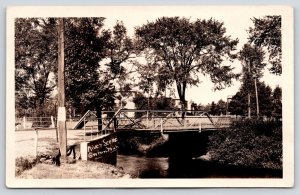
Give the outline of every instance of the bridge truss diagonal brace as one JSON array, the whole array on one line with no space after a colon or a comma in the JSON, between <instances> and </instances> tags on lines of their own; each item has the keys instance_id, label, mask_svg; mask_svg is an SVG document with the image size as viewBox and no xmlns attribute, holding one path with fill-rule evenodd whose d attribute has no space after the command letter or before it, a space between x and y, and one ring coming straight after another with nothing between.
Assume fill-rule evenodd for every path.
<instances>
[{"instance_id":1,"label":"bridge truss diagonal brace","mask_svg":"<svg viewBox=\"0 0 300 195\"><path fill-rule=\"evenodd\" d=\"M135 120L131 118L128 116L123 112L122 114L128 119L135 125L136 125L140 128L144 128L144 126L140 124L139 125L138 119Z\"/></svg>"},{"instance_id":2,"label":"bridge truss diagonal brace","mask_svg":"<svg viewBox=\"0 0 300 195\"><path fill-rule=\"evenodd\" d=\"M103 129L102 131L105 131L116 117L118 115L119 115L122 109L122 107L118 110L117 111L109 121ZM115 132L115 129L114 130Z\"/></svg>"}]
</instances>

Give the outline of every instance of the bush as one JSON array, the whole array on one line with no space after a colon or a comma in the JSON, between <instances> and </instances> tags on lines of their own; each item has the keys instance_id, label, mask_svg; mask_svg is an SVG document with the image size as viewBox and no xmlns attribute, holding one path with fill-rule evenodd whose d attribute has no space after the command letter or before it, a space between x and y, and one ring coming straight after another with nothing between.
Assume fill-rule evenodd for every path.
<instances>
[{"instance_id":1,"label":"bush","mask_svg":"<svg viewBox=\"0 0 300 195\"><path fill-rule=\"evenodd\" d=\"M23 171L30 169L36 164L36 159L32 157L28 157L26 158L22 157L18 157L17 159L16 157L15 164L15 174L16 176L20 175Z\"/></svg>"},{"instance_id":2,"label":"bush","mask_svg":"<svg viewBox=\"0 0 300 195\"><path fill-rule=\"evenodd\" d=\"M259 120L245 120L234 123L231 128L223 131L217 131L212 134L209 138L209 144L208 148L211 155L212 159L226 164L232 165L236 165L253 167L277 169L282 169L282 126L281 122L276 122L272 121L266 122Z\"/></svg>"}]
</instances>

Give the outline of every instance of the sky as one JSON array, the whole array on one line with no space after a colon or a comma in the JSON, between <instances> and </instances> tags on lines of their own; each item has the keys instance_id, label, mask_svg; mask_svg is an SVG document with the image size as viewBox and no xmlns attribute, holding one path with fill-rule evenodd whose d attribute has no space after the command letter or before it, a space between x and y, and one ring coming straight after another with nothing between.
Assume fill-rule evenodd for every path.
<instances>
[{"instance_id":1,"label":"sky","mask_svg":"<svg viewBox=\"0 0 300 195\"><path fill-rule=\"evenodd\" d=\"M198 18L205 19L213 18L224 23L227 31L225 35L230 35L233 39L238 38L239 42L237 46L237 51L241 49L243 45L247 42L247 29L253 25L251 18L256 17L260 18L268 14L274 14L274 10L262 9L257 9L257 7L244 7L244 9L232 7L197 7L193 6L175 7L170 6L162 7L154 7L156 8L150 7L144 7L140 10L138 7L125 9L117 9L103 10L101 15L105 17L105 28L113 28L117 21L122 21L127 29L128 35L133 36L135 27L140 26L163 16L175 16L186 17L193 21ZM198 86L188 87L186 93L186 100L190 102L191 101L203 104L211 103L213 101L217 102L221 99L226 101L228 96L234 95L238 90L240 86L240 81L234 81L232 86L222 90L216 91L213 90L213 85L208 76L200 76L201 82ZM269 73L267 65L262 81L264 81L273 88L280 84L281 77ZM238 73L241 71L241 67L240 63L237 59L231 66L235 68L234 72ZM178 99L177 92L176 95Z\"/></svg>"}]
</instances>

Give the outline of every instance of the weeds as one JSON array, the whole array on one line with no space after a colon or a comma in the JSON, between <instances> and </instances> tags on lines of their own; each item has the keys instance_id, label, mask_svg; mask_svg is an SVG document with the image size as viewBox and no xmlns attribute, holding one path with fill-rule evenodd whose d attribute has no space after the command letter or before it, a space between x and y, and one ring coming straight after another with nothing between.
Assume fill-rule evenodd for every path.
<instances>
[{"instance_id":1,"label":"weeds","mask_svg":"<svg viewBox=\"0 0 300 195\"><path fill-rule=\"evenodd\" d=\"M32 167L36 165L36 158L29 156L27 157L20 157L16 158L15 165L16 166L15 169L15 174L16 176L20 175L23 171L31 169Z\"/></svg>"}]
</instances>

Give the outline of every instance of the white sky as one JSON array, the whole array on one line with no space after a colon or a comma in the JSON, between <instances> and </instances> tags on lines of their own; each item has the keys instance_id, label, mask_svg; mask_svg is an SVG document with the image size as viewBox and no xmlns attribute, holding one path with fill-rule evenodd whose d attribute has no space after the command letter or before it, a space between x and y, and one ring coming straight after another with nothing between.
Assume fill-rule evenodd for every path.
<instances>
[{"instance_id":1,"label":"white sky","mask_svg":"<svg viewBox=\"0 0 300 195\"><path fill-rule=\"evenodd\" d=\"M137 7L128 9L111 9L108 11L104 10L102 16L106 17L105 24L105 28L112 28L118 20L123 22L128 32L129 37L134 35L134 27L143 25L147 23L147 21L153 21L159 17L164 16L177 16L191 18L191 22L197 18L206 19L213 18L224 23L227 31L226 34L231 36L233 39L238 38L239 40L237 50L241 49L243 45L247 42L247 34L246 30L253 25L250 18L257 17L261 17L267 14L277 14L269 9L260 9L257 7L239 7L238 9L234 7L179 7L156 7L154 8L149 6L141 9ZM231 87L218 91L213 91L213 85L208 77L202 77L202 82L196 87L188 87L186 93L186 100L204 104L210 103L214 100L216 102L222 98L225 102L228 95L234 95L238 90L240 86L240 81L235 81ZM265 74L262 80L264 81L273 88L277 85L280 85L281 77L271 74L266 69ZM237 73L241 70L240 62L236 60L233 65L234 68Z\"/></svg>"}]
</instances>

